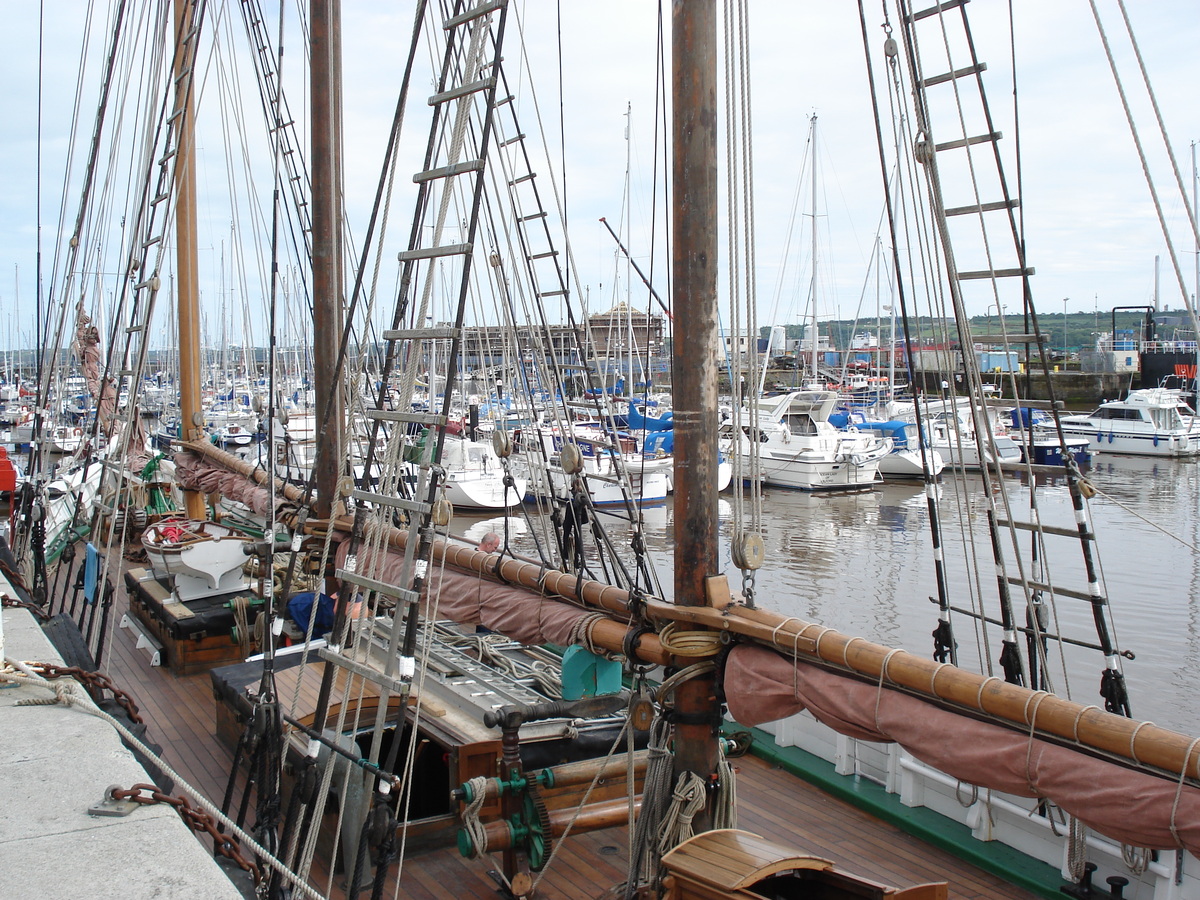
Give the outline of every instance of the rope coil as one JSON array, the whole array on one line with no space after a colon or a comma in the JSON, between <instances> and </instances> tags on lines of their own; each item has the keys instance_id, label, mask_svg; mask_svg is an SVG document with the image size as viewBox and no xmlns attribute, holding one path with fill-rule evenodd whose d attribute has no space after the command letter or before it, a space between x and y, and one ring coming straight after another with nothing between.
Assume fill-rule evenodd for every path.
<instances>
[{"instance_id":1,"label":"rope coil","mask_svg":"<svg viewBox=\"0 0 1200 900\"><path fill-rule=\"evenodd\" d=\"M669 622L659 634L663 648L675 656L692 658L716 656L720 651L722 644L720 633L706 630L682 630L677 622Z\"/></svg>"}]
</instances>

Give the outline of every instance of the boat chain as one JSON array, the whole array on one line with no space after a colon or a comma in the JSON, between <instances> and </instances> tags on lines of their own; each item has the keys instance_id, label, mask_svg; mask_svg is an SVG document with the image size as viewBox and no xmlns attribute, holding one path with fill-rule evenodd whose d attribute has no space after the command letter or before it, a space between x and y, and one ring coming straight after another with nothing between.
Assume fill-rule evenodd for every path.
<instances>
[{"instance_id":1,"label":"boat chain","mask_svg":"<svg viewBox=\"0 0 1200 900\"><path fill-rule=\"evenodd\" d=\"M196 832L205 834L212 838L215 852L231 860L244 870L252 875L257 886L262 882L263 872L257 864L247 860L241 855L239 842L232 835L223 833L218 829L216 820L206 811L191 804L186 796L173 797L160 791L154 784L138 783L127 789L113 786L108 792L112 799L132 801L143 805L166 804L174 807L187 826Z\"/></svg>"}]
</instances>

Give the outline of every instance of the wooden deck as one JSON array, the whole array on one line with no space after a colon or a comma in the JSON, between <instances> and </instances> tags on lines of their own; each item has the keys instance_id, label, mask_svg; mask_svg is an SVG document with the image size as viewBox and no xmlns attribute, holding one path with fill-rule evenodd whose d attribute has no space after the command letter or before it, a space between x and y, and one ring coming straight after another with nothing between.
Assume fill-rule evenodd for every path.
<instances>
[{"instance_id":1,"label":"wooden deck","mask_svg":"<svg viewBox=\"0 0 1200 900\"><path fill-rule=\"evenodd\" d=\"M847 871L900 887L936 880L948 881L952 899L979 900L1032 898L1036 896L966 863L824 793L780 769L749 756L738 761L739 826L804 853L828 858ZM127 601L121 584L113 617L114 628L105 655L105 669L116 684L133 695L149 728L148 737L163 746L163 759L193 786L220 805L233 757L217 737L215 707L208 673L179 676L164 668L151 668L146 651L135 649L135 635L116 627ZM538 889L539 897L587 898L603 896L605 886L623 883L629 850L626 828L568 837L559 848ZM453 849L412 856L403 865L403 894L416 900L471 897L494 900L497 887L487 870L499 868L498 861L464 859ZM333 885L332 894L341 896L340 877Z\"/></svg>"}]
</instances>

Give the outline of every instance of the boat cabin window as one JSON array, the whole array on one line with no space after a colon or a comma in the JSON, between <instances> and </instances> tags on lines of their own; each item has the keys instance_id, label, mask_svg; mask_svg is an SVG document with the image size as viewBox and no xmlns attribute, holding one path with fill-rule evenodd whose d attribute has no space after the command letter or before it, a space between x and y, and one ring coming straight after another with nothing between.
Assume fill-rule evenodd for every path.
<instances>
[{"instance_id":1,"label":"boat cabin window","mask_svg":"<svg viewBox=\"0 0 1200 900\"><path fill-rule=\"evenodd\" d=\"M1108 420L1131 420L1140 421L1143 419L1142 410L1138 409L1102 407L1092 414L1093 418Z\"/></svg>"},{"instance_id":2,"label":"boat cabin window","mask_svg":"<svg viewBox=\"0 0 1200 900\"><path fill-rule=\"evenodd\" d=\"M794 414L785 417L785 421L791 433L795 435L815 435L819 433L815 422L809 414Z\"/></svg>"}]
</instances>

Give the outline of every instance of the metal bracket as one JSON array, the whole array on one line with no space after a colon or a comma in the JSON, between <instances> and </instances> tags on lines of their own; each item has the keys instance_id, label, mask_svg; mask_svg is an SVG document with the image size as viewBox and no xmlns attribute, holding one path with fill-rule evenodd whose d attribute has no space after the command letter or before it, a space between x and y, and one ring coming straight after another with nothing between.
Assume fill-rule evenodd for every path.
<instances>
[{"instance_id":1,"label":"metal bracket","mask_svg":"<svg viewBox=\"0 0 1200 900\"><path fill-rule=\"evenodd\" d=\"M94 816L117 817L126 817L141 805L134 799L115 799L112 792L120 787L120 785L111 785L105 791L102 799L99 803L88 808L88 814Z\"/></svg>"}]
</instances>

